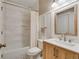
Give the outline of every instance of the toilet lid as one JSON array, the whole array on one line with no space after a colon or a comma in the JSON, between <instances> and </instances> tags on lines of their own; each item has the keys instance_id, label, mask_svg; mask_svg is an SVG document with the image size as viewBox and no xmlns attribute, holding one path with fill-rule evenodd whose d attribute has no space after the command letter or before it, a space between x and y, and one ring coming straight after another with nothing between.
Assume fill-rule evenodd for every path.
<instances>
[{"instance_id":1,"label":"toilet lid","mask_svg":"<svg viewBox=\"0 0 79 59\"><path fill-rule=\"evenodd\" d=\"M34 48L31 48L27 51L30 53L37 53L41 51L42 50L36 47L32 47Z\"/></svg>"}]
</instances>

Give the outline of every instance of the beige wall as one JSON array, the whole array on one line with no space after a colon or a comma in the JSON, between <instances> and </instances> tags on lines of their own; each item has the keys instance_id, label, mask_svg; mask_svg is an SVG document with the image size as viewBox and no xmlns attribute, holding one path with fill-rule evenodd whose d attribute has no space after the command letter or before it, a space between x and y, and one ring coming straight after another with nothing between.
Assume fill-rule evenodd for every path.
<instances>
[{"instance_id":1,"label":"beige wall","mask_svg":"<svg viewBox=\"0 0 79 59\"><path fill-rule=\"evenodd\" d=\"M30 33L31 29L30 31L31 24L30 26L31 20L31 15L29 10L26 10L26 12L23 16L22 25L22 41L24 46L30 46Z\"/></svg>"},{"instance_id":2,"label":"beige wall","mask_svg":"<svg viewBox=\"0 0 79 59\"><path fill-rule=\"evenodd\" d=\"M54 0L39 0L39 13L40 15L50 10L51 8L50 7L53 2L52 1Z\"/></svg>"}]
</instances>

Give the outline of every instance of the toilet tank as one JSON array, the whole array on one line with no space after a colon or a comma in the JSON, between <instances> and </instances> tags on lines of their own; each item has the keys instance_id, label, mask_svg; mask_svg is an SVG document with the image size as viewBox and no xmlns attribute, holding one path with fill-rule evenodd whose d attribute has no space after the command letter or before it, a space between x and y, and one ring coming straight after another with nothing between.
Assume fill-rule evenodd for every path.
<instances>
[{"instance_id":1,"label":"toilet tank","mask_svg":"<svg viewBox=\"0 0 79 59\"><path fill-rule=\"evenodd\" d=\"M38 39L37 42L37 47L41 49L43 49L43 40L42 39Z\"/></svg>"}]
</instances>

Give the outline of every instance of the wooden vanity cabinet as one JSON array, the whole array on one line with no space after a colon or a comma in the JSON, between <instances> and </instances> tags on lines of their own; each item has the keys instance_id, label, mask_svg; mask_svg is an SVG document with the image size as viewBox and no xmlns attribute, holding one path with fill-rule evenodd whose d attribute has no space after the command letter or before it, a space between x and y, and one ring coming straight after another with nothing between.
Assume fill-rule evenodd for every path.
<instances>
[{"instance_id":1,"label":"wooden vanity cabinet","mask_svg":"<svg viewBox=\"0 0 79 59\"><path fill-rule=\"evenodd\" d=\"M55 46L51 45L47 43L44 43L43 48L43 59L55 59Z\"/></svg>"},{"instance_id":2,"label":"wooden vanity cabinet","mask_svg":"<svg viewBox=\"0 0 79 59\"><path fill-rule=\"evenodd\" d=\"M79 54L72 52L62 48L56 46L48 43L44 42L43 49L43 59L79 59Z\"/></svg>"}]
</instances>

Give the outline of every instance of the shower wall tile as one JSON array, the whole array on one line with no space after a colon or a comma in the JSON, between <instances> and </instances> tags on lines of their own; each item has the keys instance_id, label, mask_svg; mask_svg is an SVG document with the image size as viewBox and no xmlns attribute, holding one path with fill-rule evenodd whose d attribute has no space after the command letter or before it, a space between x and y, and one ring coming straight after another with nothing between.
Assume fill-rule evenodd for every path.
<instances>
[{"instance_id":1,"label":"shower wall tile","mask_svg":"<svg viewBox=\"0 0 79 59\"><path fill-rule=\"evenodd\" d=\"M5 13L4 28L5 26L4 30L5 36L4 34L5 38L3 39L5 39L7 46L6 48L8 49L12 49L25 47L30 45L30 11L25 9L10 5L6 4L5 5L5 11L4 9Z\"/></svg>"}]
</instances>

